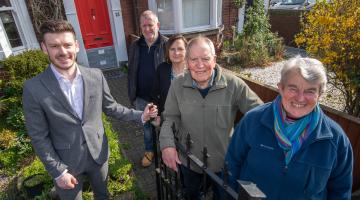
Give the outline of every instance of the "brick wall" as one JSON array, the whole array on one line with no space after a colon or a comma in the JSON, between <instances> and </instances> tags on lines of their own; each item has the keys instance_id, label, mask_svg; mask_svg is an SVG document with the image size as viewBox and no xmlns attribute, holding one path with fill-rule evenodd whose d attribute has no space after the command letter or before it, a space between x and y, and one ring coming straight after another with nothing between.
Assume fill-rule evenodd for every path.
<instances>
[{"instance_id":1,"label":"brick wall","mask_svg":"<svg viewBox=\"0 0 360 200\"><path fill-rule=\"evenodd\" d=\"M297 47L296 46L294 42L294 36L298 33L300 32L300 17L301 13L299 11L289 10L271 10L270 8L269 12L269 16L271 27L271 31L274 32L278 32L279 36L283 37L286 45Z\"/></svg>"},{"instance_id":2,"label":"brick wall","mask_svg":"<svg viewBox=\"0 0 360 200\"><path fill-rule=\"evenodd\" d=\"M235 7L232 0L223 0L222 9L222 19L224 26L224 39L230 39L232 36L232 26L236 26L238 21L238 8Z\"/></svg>"},{"instance_id":3,"label":"brick wall","mask_svg":"<svg viewBox=\"0 0 360 200\"><path fill-rule=\"evenodd\" d=\"M143 0L139 1L140 0L123 0L119 3L121 3L121 7L124 26L124 30L126 39L127 46L129 46L131 42L134 38L131 36L132 34L136 35L140 35L139 24L139 15L144 11L148 9L148 2L147 0Z\"/></svg>"}]
</instances>

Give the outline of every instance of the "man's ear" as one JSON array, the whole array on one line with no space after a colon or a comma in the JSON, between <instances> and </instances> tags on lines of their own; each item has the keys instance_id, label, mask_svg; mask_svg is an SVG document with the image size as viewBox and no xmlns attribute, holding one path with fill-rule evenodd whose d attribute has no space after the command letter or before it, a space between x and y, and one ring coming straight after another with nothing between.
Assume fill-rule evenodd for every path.
<instances>
[{"instance_id":1,"label":"man's ear","mask_svg":"<svg viewBox=\"0 0 360 200\"><path fill-rule=\"evenodd\" d=\"M190 64L189 66L189 60L185 58L185 61L187 69L189 69Z\"/></svg>"},{"instance_id":2,"label":"man's ear","mask_svg":"<svg viewBox=\"0 0 360 200\"><path fill-rule=\"evenodd\" d=\"M48 54L47 48L45 43L43 42L41 42L41 47L42 51L46 54Z\"/></svg>"}]
</instances>

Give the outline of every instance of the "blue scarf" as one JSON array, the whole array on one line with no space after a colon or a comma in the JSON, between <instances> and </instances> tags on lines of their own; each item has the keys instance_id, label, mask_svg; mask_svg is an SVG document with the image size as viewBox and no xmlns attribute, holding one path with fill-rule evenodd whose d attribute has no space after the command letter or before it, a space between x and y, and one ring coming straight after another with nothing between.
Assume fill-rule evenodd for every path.
<instances>
[{"instance_id":1,"label":"blue scarf","mask_svg":"<svg viewBox=\"0 0 360 200\"><path fill-rule=\"evenodd\" d=\"M281 96L279 95L274 101L273 105L274 117L274 123L275 135L277 139L279 146L284 150L285 158L285 162L286 166L288 165L294 155L300 148L303 143L309 136L317 126L320 116L320 109L319 104L315 107L313 111L307 115L297 120L290 123L286 121L286 115L285 111L282 106L281 101Z\"/></svg>"}]
</instances>

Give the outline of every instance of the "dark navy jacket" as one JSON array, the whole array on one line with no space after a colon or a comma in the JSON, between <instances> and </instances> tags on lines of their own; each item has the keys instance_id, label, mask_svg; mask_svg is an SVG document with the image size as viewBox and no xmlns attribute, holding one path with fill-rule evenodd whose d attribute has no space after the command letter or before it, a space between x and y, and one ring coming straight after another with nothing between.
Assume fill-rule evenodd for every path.
<instances>
[{"instance_id":1,"label":"dark navy jacket","mask_svg":"<svg viewBox=\"0 0 360 200\"><path fill-rule=\"evenodd\" d=\"M144 37L142 35L141 37L133 42L132 43L129 48L128 59L128 94L130 102L133 104L133 103L138 95L138 91L137 93L138 85L137 87L138 82L137 78L138 78L139 61L140 55L140 49L141 41ZM159 33L159 38L160 42L153 45L156 45L154 52L154 66L156 67L161 63L165 61L165 48L168 38L164 36ZM150 86L152 86L153 82L149 82Z\"/></svg>"},{"instance_id":2,"label":"dark navy jacket","mask_svg":"<svg viewBox=\"0 0 360 200\"><path fill-rule=\"evenodd\" d=\"M253 182L267 195L267 199L286 200L315 199L323 200L328 199L340 200L345 199L350 199L352 184L353 157L352 150L349 140L339 125L328 117L321 110L321 115L319 123L315 130L303 144L299 151L293 157L288 166L285 166L285 160L283 149L280 148L274 134L274 121L272 103L267 103L248 112L237 126L228 149L226 157L232 177L229 179L233 188L238 189L234 179L238 179Z\"/></svg>"},{"instance_id":3,"label":"dark navy jacket","mask_svg":"<svg viewBox=\"0 0 360 200\"><path fill-rule=\"evenodd\" d=\"M166 62L162 62L157 68L152 89L151 100L153 102L157 105L159 115L164 111L164 107L168 92L171 82L171 78L172 68L171 64L170 64Z\"/></svg>"}]
</instances>

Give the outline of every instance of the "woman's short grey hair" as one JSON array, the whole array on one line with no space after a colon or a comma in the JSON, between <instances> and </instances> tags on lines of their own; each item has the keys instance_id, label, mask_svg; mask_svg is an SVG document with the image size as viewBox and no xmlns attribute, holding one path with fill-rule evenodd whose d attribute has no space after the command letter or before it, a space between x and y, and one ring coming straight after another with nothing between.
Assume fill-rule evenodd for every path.
<instances>
[{"instance_id":1,"label":"woman's short grey hair","mask_svg":"<svg viewBox=\"0 0 360 200\"><path fill-rule=\"evenodd\" d=\"M305 80L312 84L319 84L320 88L319 89L321 95L326 89L327 80L326 71L323 65L319 60L311 58L303 58L299 56L295 56L297 57L292 58L285 62L283 67L281 71L281 76L280 83L284 85L287 83L289 76L292 72L296 72L300 74Z\"/></svg>"},{"instance_id":2,"label":"woman's short grey hair","mask_svg":"<svg viewBox=\"0 0 360 200\"><path fill-rule=\"evenodd\" d=\"M208 38L204 36L200 35L196 37L191 39L188 43L187 47L186 48L186 59L189 58L190 50L195 44L199 44L199 43L203 42L209 46L210 52L212 56L216 56L215 52L215 48L213 42Z\"/></svg>"}]
</instances>

